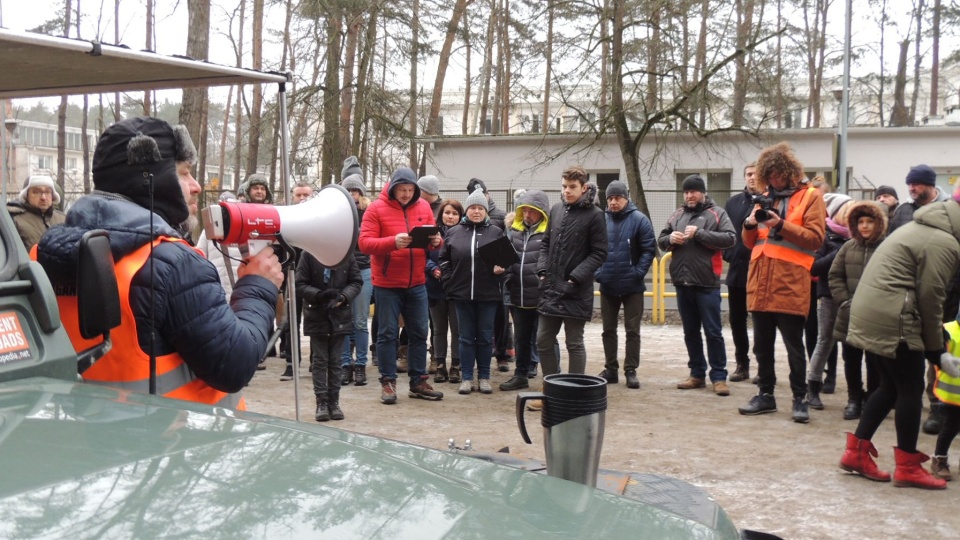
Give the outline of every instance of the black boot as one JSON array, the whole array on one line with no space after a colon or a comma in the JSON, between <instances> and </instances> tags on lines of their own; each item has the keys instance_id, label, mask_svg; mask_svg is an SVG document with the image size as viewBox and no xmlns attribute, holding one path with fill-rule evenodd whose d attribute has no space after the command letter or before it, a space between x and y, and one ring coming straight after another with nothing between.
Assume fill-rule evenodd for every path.
<instances>
[{"instance_id":1,"label":"black boot","mask_svg":"<svg viewBox=\"0 0 960 540\"><path fill-rule=\"evenodd\" d=\"M346 365L342 366L341 385L345 386L350 384L350 383L354 382L354 372L353 365Z\"/></svg>"},{"instance_id":2,"label":"black boot","mask_svg":"<svg viewBox=\"0 0 960 540\"><path fill-rule=\"evenodd\" d=\"M339 388L332 387L328 395L327 407L329 418L333 420L344 420L344 414L339 405Z\"/></svg>"},{"instance_id":3,"label":"black boot","mask_svg":"<svg viewBox=\"0 0 960 540\"><path fill-rule=\"evenodd\" d=\"M324 422L329 421L331 417L326 397L316 396L316 402L317 406L315 416L315 420L318 422Z\"/></svg>"},{"instance_id":4,"label":"black boot","mask_svg":"<svg viewBox=\"0 0 960 540\"><path fill-rule=\"evenodd\" d=\"M847 404L843 412L843 416L844 420L855 420L860 418L862 411L862 405L860 399L850 399Z\"/></svg>"},{"instance_id":5,"label":"black boot","mask_svg":"<svg viewBox=\"0 0 960 540\"><path fill-rule=\"evenodd\" d=\"M823 384L819 381L808 381L808 388L807 401L810 408L818 410L823 410L824 406L819 395Z\"/></svg>"},{"instance_id":6,"label":"black boot","mask_svg":"<svg viewBox=\"0 0 960 540\"><path fill-rule=\"evenodd\" d=\"M358 386L365 386L367 383L366 366L362 365L353 366L355 385Z\"/></svg>"},{"instance_id":7,"label":"black boot","mask_svg":"<svg viewBox=\"0 0 960 540\"><path fill-rule=\"evenodd\" d=\"M745 381L750 379L749 372L749 365L748 361L738 361L736 369L733 374L730 375L728 379L731 382L738 382Z\"/></svg>"},{"instance_id":8,"label":"black boot","mask_svg":"<svg viewBox=\"0 0 960 540\"><path fill-rule=\"evenodd\" d=\"M822 393L827 394L832 394L835 392L836 384L836 366L834 363L832 371L828 365L828 367L822 386Z\"/></svg>"},{"instance_id":9,"label":"black boot","mask_svg":"<svg viewBox=\"0 0 960 540\"><path fill-rule=\"evenodd\" d=\"M922 426L923 432L928 434L935 435L940 433L942 422L942 404L939 402L931 402L930 407L930 412L928 417Z\"/></svg>"}]
</instances>

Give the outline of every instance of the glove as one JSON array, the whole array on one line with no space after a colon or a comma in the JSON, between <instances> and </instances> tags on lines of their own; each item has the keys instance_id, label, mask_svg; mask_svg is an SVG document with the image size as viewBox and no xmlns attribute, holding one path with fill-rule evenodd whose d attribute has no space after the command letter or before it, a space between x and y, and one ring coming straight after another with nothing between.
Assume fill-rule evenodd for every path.
<instances>
[{"instance_id":1,"label":"glove","mask_svg":"<svg viewBox=\"0 0 960 540\"><path fill-rule=\"evenodd\" d=\"M328 302L326 307L328 310L332 310L342 304L346 302L346 298L343 294L339 294L336 298L333 299Z\"/></svg>"},{"instance_id":2,"label":"glove","mask_svg":"<svg viewBox=\"0 0 960 540\"><path fill-rule=\"evenodd\" d=\"M324 304L332 300L337 298L340 293L335 289L326 289L322 291L317 293L315 299L314 303L319 304Z\"/></svg>"},{"instance_id":3,"label":"glove","mask_svg":"<svg viewBox=\"0 0 960 540\"><path fill-rule=\"evenodd\" d=\"M948 352L944 352L940 357L940 369L948 375L955 378L960 377L960 359L954 356Z\"/></svg>"}]
</instances>

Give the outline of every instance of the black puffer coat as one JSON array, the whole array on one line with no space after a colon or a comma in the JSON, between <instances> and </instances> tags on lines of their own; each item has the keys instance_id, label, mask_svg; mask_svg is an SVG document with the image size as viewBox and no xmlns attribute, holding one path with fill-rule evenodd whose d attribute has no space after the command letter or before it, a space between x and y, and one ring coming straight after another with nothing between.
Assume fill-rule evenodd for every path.
<instances>
[{"instance_id":1,"label":"black puffer coat","mask_svg":"<svg viewBox=\"0 0 960 540\"><path fill-rule=\"evenodd\" d=\"M740 193L729 198L724 208L734 228L736 236L736 242L734 246L723 250L723 260L729 263L725 283L729 287L746 288L749 263L752 250L745 247L741 237L743 222L752 211L755 205L749 190L745 189Z\"/></svg>"},{"instance_id":2,"label":"black puffer coat","mask_svg":"<svg viewBox=\"0 0 960 540\"><path fill-rule=\"evenodd\" d=\"M537 307L540 297L537 267L542 240L548 224L549 197L541 190L529 190L519 199L515 217L508 233L514 248L520 257L520 262L510 266L508 278L510 305L528 309ZM523 218L523 208L530 208L542 213L542 220L532 227L526 227Z\"/></svg>"},{"instance_id":3,"label":"black puffer coat","mask_svg":"<svg viewBox=\"0 0 960 540\"><path fill-rule=\"evenodd\" d=\"M335 268L329 268L323 265L308 253L304 252L301 256L296 271L296 293L303 301L303 331L305 335L324 336L352 334L354 329L351 302L359 293L363 285L361 274L355 258L351 256L348 262ZM340 305L330 308L327 304L342 296Z\"/></svg>"},{"instance_id":4,"label":"black puffer coat","mask_svg":"<svg viewBox=\"0 0 960 540\"><path fill-rule=\"evenodd\" d=\"M571 204L563 202L553 205L549 215L549 224L541 244L537 270L537 275L543 277L538 311L545 315L591 320L593 313L594 274L607 258L607 230L603 211L595 205L596 187L590 183L587 190L579 200Z\"/></svg>"},{"instance_id":5,"label":"black puffer coat","mask_svg":"<svg viewBox=\"0 0 960 540\"><path fill-rule=\"evenodd\" d=\"M503 231L491 223L488 218L478 224L464 217L460 224L449 229L444 239L444 245L439 260L441 275L441 281L447 300L458 301L502 301L502 287L503 275L493 274L493 265L487 264L477 252L478 248L502 237Z\"/></svg>"}]
</instances>

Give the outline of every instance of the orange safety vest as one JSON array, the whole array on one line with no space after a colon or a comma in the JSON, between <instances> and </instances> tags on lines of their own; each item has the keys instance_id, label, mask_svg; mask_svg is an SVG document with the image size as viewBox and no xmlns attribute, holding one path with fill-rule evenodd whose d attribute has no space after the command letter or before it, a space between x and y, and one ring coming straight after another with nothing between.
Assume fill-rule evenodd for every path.
<instances>
[{"instance_id":1,"label":"orange safety vest","mask_svg":"<svg viewBox=\"0 0 960 540\"><path fill-rule=\"evenodd\" d=\"M772 238L768 236L770 229L759 223L758 228L758 236L751 253L751 261L758 259L761 255L793 263L803 267L809 271L815 259L813 250L805 249L783 238L779 234ZM802 227L804 215L811 195L817 188L809 187L802 191L800 198L796 197L796 193L789 198L785 221Z\"/></svg>"},{"instance_id":2,"label":"orange safety vest","mask_svg":"<svg viewBox=\"0 0 960 540\"><path fill-rule=\"evenodd\" d=\"M111 332L112 349L82 374L85 382L144 393L149 392L149 354L141 349L137 335L137 324L130 305L130 286L134 277L147 261L152 247L164 242L185 242L181 239L170 237L160 237L151 244L146 244L116 262L115 267L120 299L121 324ZM156 357L157 393L166 397L244 410L246 406L240 394L230 394L215 389L196 377L177 352ZM63 324L76 351L81 351L99 343L99 339L86 340L80 335L77 300L76 296L58 296L57 300ZM32 256L36 258L34 249Z\"/></svg>"}]
</instances>

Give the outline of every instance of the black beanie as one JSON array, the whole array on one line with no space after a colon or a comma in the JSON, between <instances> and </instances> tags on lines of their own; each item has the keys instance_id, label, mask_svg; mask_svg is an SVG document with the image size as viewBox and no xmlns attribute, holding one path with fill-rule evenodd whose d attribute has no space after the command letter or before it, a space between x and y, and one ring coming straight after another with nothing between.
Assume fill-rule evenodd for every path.
<instances>
[{"instance_id":1,"label":"black beanie","mask_svg":"<svg viewBox=\"0 0 960 540\"><path fill-rule=\"evenodd\" d=\"M177 161L196 162L196 150L185 128L181 126L174 127L162 120L150 117L138 117L118 122L108 127L99 138L94 153L92 167L94 187L98 190L123 195L144 208L151 209L149 185L151 175L154 186L152 210L174 228L189 218L189 211L183 196L176 167Z\"/></svg>"},{"instance_id":2,"label":"black beanie","mask_svg":"<svg viewBox=\"0 0 960 540\"><path fill-rule=\"evenodd\" d=\"M682 184L682 191L693 191L706 192L706 188L705 183L702 177L698 175L694 174L689 176L685 178Z\"/></svg>"},{"instance_id":3,"label":"black beanie","mask_svg":"<svg viewBox=\"0 0 960 540\"><path fill-rule=\"evenodd\" d=\"M472 178L467 185L467 193L473 193L478 185L480 186L484 193L487 193L487 188L484 182L477 178Z\"/></svg>"}]
</instances>

